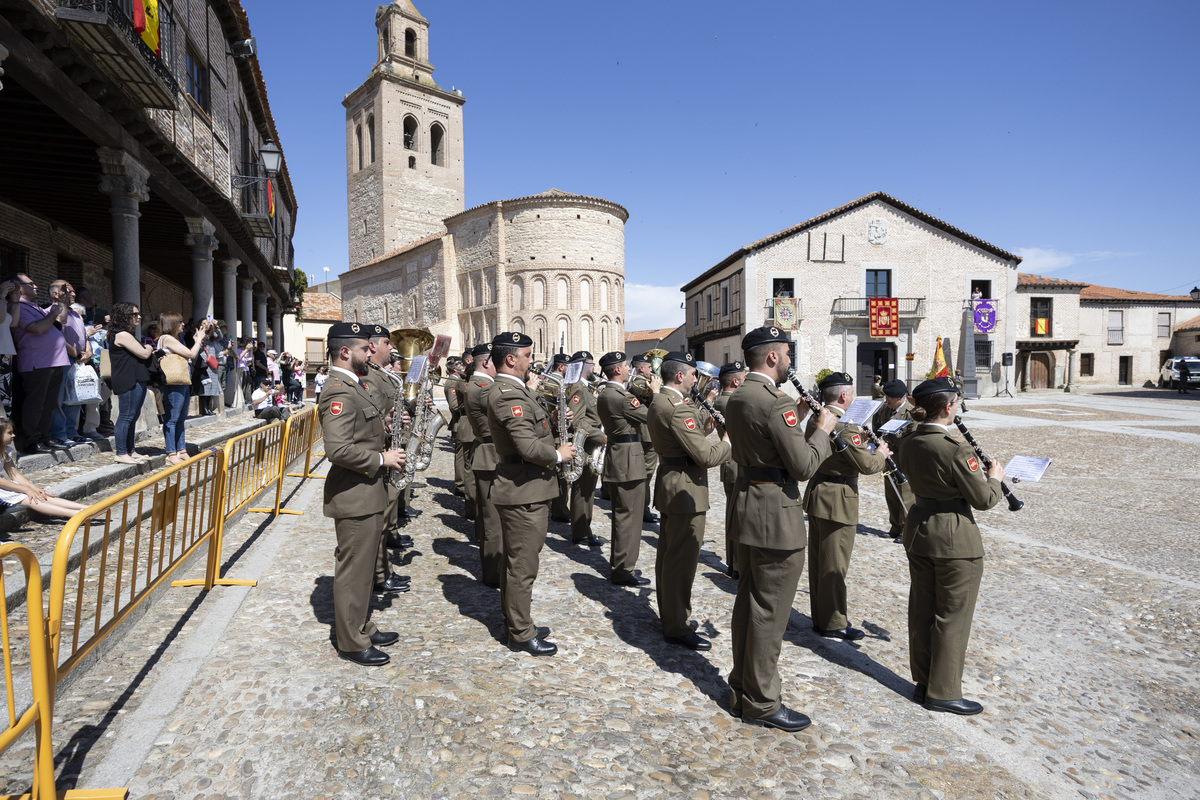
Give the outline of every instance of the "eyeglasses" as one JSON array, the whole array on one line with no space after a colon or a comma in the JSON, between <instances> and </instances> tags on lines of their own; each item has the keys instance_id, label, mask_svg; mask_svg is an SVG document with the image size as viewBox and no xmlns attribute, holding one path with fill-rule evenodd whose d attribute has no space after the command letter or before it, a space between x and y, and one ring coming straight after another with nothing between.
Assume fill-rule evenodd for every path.
<instances>
[{"instance_id":1,"label":"eyeglasses","mask_svg":"<svg viewBox=\"0 0 1200 800\"><path fill-rule=\"evenodd\" d=\"M141 317L143 315L139 312L132 312L131 316L137 317Z\"/></svg>"}]
</instances>

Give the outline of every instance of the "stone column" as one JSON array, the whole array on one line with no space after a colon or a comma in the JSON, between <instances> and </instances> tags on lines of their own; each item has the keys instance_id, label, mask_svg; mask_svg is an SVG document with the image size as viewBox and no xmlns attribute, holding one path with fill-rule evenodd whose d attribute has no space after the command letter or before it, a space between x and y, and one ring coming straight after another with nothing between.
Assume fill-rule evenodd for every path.
<instances>
[{"instance_id":1,"label":"stone column","mask_svg":"<svg viewBox=\"0 0 1200 800\"><path fill-rule=\"evenodd\" d=\"M100 147L97 151L101 166L100 191L109 196L113 221L113 300L140 304L139 205L149 200L148 183L149 171L123 150Z\"/></svg>"},{"instance_id":2,"label":"stone column","mask_svg":"<svg viewBox=\"0 0 1200 800\"><path fill-rule=\"evenodd\" d=\"M232 340L237 338L237 269L241 262L237 259L225 259L221 261L222 267L223 297L222 316L227 326L229 336Z\"/></svg>"},{"instance_id":3,"label":"stone column","mask_svg":"<svg viewBox=\"0 0 1200 800\"><path fill-rule=\"evenodd\" d=\"M255 295L256 308L257 330L256 340L267 341L267 295Z\"/></svg>"},{"instance_id":4,"label":"stone column","mask_svg":"<svg viewBox=\"0 0 1200 800\"><path fill-rule=\"evenodd\" d=\"M220 244L214 234L215 226L205 218L185 217L189 232L185 239L186 243L191 247L192 265L193 304L192 315L197 324L208 316L214 314L214 290L213 253Z\"/></svg>"},{"instance_id":5,"label":"stone column","mask_svg":"<svg viewBox=\"0 0 1200 800\"><path fill-rule=\"evenodd\" d=\"M283 317L282 309L277 306L272 309L272 321L273 347L281 354L284 349L284 341L282 325Z\"/></svg>"},{"instance_id":6,"label":"stone column","mask_svg":"<svg viewBox=\"0 0 1200 800\"><path fill-rule=\"evenodd\" d=\"M254 279L244 278L240 280L241 294L241 334L242 338L254 341L253 321L254 317L253 308L253 293Z\"/></svg>"},{"instance_id":7,"label":"stone column","mask_svg":"<svg viewBox=\"0 0 1200 800\"><path fill-rule=\"evenodd\" d=\"M1068 358L1064 389L1065 392L1070 393L1074 392L1075 388L1073 382L1075 354L1076 350L1072 349L1067 351Z\"/></svg>"}]
</instances>

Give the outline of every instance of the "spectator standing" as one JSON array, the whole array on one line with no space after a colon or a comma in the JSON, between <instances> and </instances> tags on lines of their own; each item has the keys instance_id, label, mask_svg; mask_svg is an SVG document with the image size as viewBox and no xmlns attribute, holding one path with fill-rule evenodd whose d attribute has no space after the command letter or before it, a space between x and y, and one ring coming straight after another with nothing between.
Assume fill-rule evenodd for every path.
<instances>
[{"instance_id":1,"label":"spectator standing","mask_svg":"<svg viewBox=\"0 0 1200 800\"><path fill-rule=\"evenodd\" d=\"M221 351L216 337L220 334L211 326L207 334L201 331L195 332L195 339L202 344L199 356L193 366L193 390L197 395L200 416L208 416L217 414L216 406L220 391L218 370L221 355Z\"/></svg>"},{"instance_id":2,"label":"spectator standing","mask_svg":"<svg viewBox=\"0 0 1200 800\"><path fill-rule=\"evenodd\" d=\"M317 371L314 377L315 391L315 398L314 405L319 403L320 395L324 384L328 374L328 367L322 366Z\"/></svg>"},{"instance_id":3,"label":"spectator standing","mask_svg":"<svg viewBox=\"0 0 1200 800\"><path fill-rule=\"evenodd\" d=\"M278 360L278 353L273 349L267 349L267 371L272 380L276 383L281 383L281 372Z\"/></svg>"},{"instance_id":4,"label":"spectator standing","mask_svg":"<svg viewBox=\"0 0 1200 800\"><path fill-rule=\"evenodd\" d=\"M140 463L149 459L135 452L135 424L144 403L149 382L149 360L154 351L152 347L141 343L133 333L141 318L137 305L126 302L116 302L113 308L107 336L110 357L112 393L118 397L118 416L114 431L115 461L130 464Z\"/></svg>"},{"instance_id":5,"label":"spectator standing","mask_svg":"<svg viewBox=\"0 0 1200 800\"><path fill-rule=\"evenodd\" d=\"M17 381L14 419L17 424L16 448L23 454L48 453L58 449L69 449L69 444L51 441L51 429L64 369L70 362L63 333L55 324L65 317L66 307L55 300L44 310L36 304L37 286L24 272L15 277L20 285L20 300L21 312L18 325L14 330L14 341L17 352Z\"/></svg>"},{"instance_id":6,"label":"spectator standing","mask_svg":"<svg viewBox=\"0 0 1200 800\"><path fill-rule=\"evenodd\" d=\"M252 340L243 339L238 354L238 363L240 374L241 386L245 403L250 404L251 397L254 387L254 346Z\"/></svg>"},{"instance_id":7,"label":"spectator standing","mask_svg":"<svg viewBox=\"0 0 1200 800\"><path fill-rule=\"evenodd\" d=\"M262 380L270 377L268 356L267 355L265 342L261 341L254 342L253 356L254 376L253 385L258 386Z\"/></svg>"},{"instance_id":8,"label":"spectator standing","mask_svg":"<svg viewBox=\"0 0 1200 800\"><path fill-rule=\"evenodd\" d=\"M1178 393L1183 394L1190 393L1188 388L1191 374L1189 365L1186 359L1180 359L1178 362L1178 371L1179 377L1177 385Z\"/></svg>"},{"instance_id":9,"label":"spectator standing","mask_svg":"<svg viewBox=\"0 0 1200 800\"><path fill-rule=\"evenodd\" d=\"M7 420L11 412L13 395L13 374L15 370L16 348L13 339L12 331L19 323L21 313L19 285L16 280L7 280L0 284L0 300L5 315L0 322L0 416Z\"/></svg>"},{"instance_id":10,"label":"spectator standing","mask_svg":"<svg viewBox=\"0 0 1200 800\"><path fill-rule=\"evenodd\" d=\"M93 439L102 438L112 433L111 408L111 391L108 380L101 378L99 382L100 402L93 404L87 404L83 407L84 417L83 435ZM107 311L100 309L92 309L95 322L87 328L89 345L93 354L89 365L99 376L101 365L101 353L108 349L107 333L110 320Z\"/></svg>"},{"instance_id":11,"label":"spectator standing","mask_svg":"<svg viewBox=\"0 0 1200 800\"><path fill-rule=\"evenodd\" d=\"M73 286L62 278L50 283L50 298L65 308L59 317L59 324L65 343L69 363L62 368L62 378L53 415L51 429L51 441L71 445L91 441L88 437L80 436L78 431L79 409L77 404L67 405L68 396L73 393L76 370L90 359L91 354L87 339L87 330L82 315L73 308L75 293Z\"/></svg>"},{"instance_id":12,"label":"spectator standing","mask_svg":"<svg viewBox=\"0 0 1200 800\"><path fill-rule=\"evenodd\" d=\"M190 382L182 385L169 385L162 387L164 422L164 437L168 464L178 464L187 458L185 428L191 386ZM178 337L183 333L183 319L179 313L169 312L159 315L160 336L157 345L157 351L181 356L191 365L201 351L209 325L207 320L201 323L191 347L185 346Z\"/></svg>"},{"instance_id":13,"label":"spectator standing","mask_svg":"<svg viewBox=\"0 0 1200 800\"><path fill-rule=\"evenodd\" d=\"M84 402L74 402L68 406L64 400L62 410L67 420L68 425L75 424L77 433L72 440L77 442L98 441L104 439L96 430L99 420L98 409L103 396L97 368L93 365L96 355L92 341L93 333L103 332L103 326L90 325L84 324L84 347L76 350L78 356L76 361L64 375L63 395L73 394L78 384L77 380L84 371L92 373L83 377L94 377L97 388L97 396ZM82 321L86 309L77 302L71 305L71 311ZM67 354L71 355L70 344Z\"/></svg>"}]
</instances>

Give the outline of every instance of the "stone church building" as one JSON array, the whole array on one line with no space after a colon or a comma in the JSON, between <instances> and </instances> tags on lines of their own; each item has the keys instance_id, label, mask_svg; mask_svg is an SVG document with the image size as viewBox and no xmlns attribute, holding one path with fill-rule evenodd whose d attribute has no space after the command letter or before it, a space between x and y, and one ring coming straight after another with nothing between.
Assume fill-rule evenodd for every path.
<instances>
[{"instance_id":1,"label":"stone church building","mask_svg":"<svg viewBox=\"0 0 1200 800\"><path fill-rule=\"evenodd\" d=\"M494 201L465 210L463 93L436 84L429 58L429 23L409 0L397 0L376 10L377 60L369 78L342 101L346 111L349 271L341 275L343 320L425 329L452 336L452 351L458 352L508 329L526 332L534 339L535 357L584 349L599 353L621 347L624 341L624 226L629 213L615 202L551 189L538 195Z\"/></svg>"}]
</instances>

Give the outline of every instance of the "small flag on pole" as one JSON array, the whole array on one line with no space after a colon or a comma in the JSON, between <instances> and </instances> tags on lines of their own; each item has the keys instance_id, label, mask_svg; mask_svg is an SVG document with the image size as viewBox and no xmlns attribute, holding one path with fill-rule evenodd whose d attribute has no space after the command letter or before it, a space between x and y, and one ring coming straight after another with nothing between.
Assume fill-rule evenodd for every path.
<instances>
[{"instance_id":1,"label":"small flag on pole","mask_svg":"<svg viewBox=\"0 0 1200 800\"><path fill-rule=\"evenodd\" d=\"M942 338L938 336L932 371L934 377L949 377L949 371L945 359L942 343Z\"/></svg>"},{"instance_id":2,"label":"small flag on pole","mask_svg":"<svg viewBox=\"0 0 1200 800\"><path fill-rule=\"evenodd\" d=\"M161 58L161 44L159 34L159 17L158 0L133 0L134 29L140 36L144 43Z\"/></svg>"},{"instance_id":3,"label":"small flag on pole","mask_svg":"<svg viewBox=\"0 0 1200 800\"><path fill-rule=\"evenodd\" d=\"M273 194L273 188L272 181L268 180L267 182L268 208L269 217L273 218L275 215L275 204Z\"/></svg>"}]
</instances>

